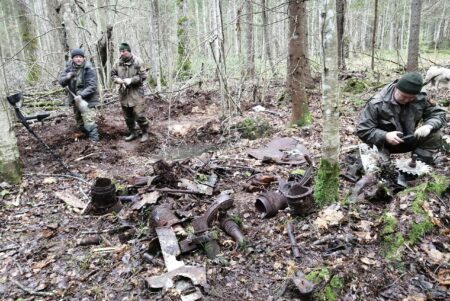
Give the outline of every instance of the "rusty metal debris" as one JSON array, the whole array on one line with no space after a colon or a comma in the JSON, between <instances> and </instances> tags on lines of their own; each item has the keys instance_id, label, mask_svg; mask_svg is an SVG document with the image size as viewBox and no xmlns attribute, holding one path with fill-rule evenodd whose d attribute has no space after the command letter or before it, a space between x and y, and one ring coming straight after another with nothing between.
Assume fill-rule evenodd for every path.
<instances>
[{"instance_id":1,"label":"rusty metal debris","mask_svg":"<svg viewBox=\"0 0 450 301\"><path fill-rule=\"evenodd\" d=\"M431 167L421 161L417 161L415 156L414 155L409 159L397 159L395 162L395 166L401 173L412 176L420 176L426 174L427 174L431 171Z\"/></svg>"},{"instance_id":2,"label":"rusty metal debris","mask_svg":"<svg viewBox=\"0 0 450 301\"><path fill-rule=\"evenodd\" d=\"M286 199L287 197L287 202L294 215L305 215L310 213L313 211L315 204L312 196L313 188L309 187L302 186L301 183L296 183L289 188L285 194Z\"/></svg>"},{"instance_id":3,"label":"rusty metal debris","mask_svg":"<svg viewBox=\"0 0 450 301\"><path fill-rule=\"evenodd\" d=\"M113 212L118 212L122 209L122 204L116 196L116 190L115 186L109 178L97 178L91 190L91 195L90 210L86 210L85 213L92 213L96 215L100 215Z\"/></svg>"},{"instance_id":4,"label":"rusty metal debris","mask_svg":"<svg viewBox=\"0 0 450 301\"><path fill-rule=\"evenodd\" d=\"M191 280L194 285L204 286L207 284L206 275L206 270L204 267L186 266L182 266L178 268L168 272L162 275L154 276L147 278L147 282L151 288L162 288L166 289L170 288L174 286L174 282L179 276L187 278Z\"/></svg>"},{"instance_id":5,"label":"rusty metal debris","mask_svg":"<svg viewBox=\"0 0 450 301\"><path fill-rule=\"evenodd\" d=\"M269 191L261 194L257 197L255 202L255 206L258 211L262 213L262 218L269 218L275 216L279 210L285 209L288 205L287 202L287 198L283 195L279 193L271 191Z\"/></svg>"},{"instance_id":6,"label":"rusty metal debris","mask_svg":"<svg viewBox=\"0 0 450 301\"><path fill-rule=\"evenodd\" d=\"M212 223L217 217L219 210L226 210L230 209L233 205L233 200L229 194L225 193L221 193L213 203L209 206L207 210L202 216L197 218L192 221L192 225L196 234L201 233L207 231L210 227Z\"/></svg>"},{"instance_id":7,"label":"rusty metal debris","mask_svg":"<svg viewBox=\"0 0 450 301\"><path fill-rule=\"evenodd\" d=\"M77 243L77 246L82 246L99 245L101 242L101 237L98 235L92 235L79 240Z\"/></svg>"},{"instance_id":8,"label":"rusty metal debris","mask_svg":"<svg viewBox=\"0 0 450 301\"><path fill-rule=\"evenodd\" d=\"M180 223L180 221L175 215L171 209L166 205L162 205L154 208L152 212L152 220L156 228L157 227L162 227L176 225L174 224Z\"/></svg>"},{"instance_id":9,"label":"rusty metal debris","mask_svg":"<svg viewBox=\"0 0 450 301\"><path fill-rule=\"evenodd\" d=\"M240 228L236 222L230 217L228 216L224 216L220 221L220 228L227 234L232 237L235 242L237 242L240 247L245 246L246 242L246 240Z\"/></svg>"},{"instance_id":10,"label":"rusty metal debris","mask_svg":"<svg viewBox=\"0 0 450 301\"><path fill-rule=\"evenodd\" d=\"M187 253L195 250L206 243L212 239L210 235L208 233L204 233L197 236L190 237L180 241L179 244L181 251L181 253Z\"/></svg>"},{"instance_id":11,"label":"rusty metal debris","mask_svg":"<svg viewBox=\"0 0 450 301\"><path fill-rule=\"evenodd\" d=\"M252 192L264 190L266 188L273 182L277 180L274 176L261 174L257 174L253 176L244 184L244 190L248 192Z\"/></svg>"},{"instance_id":12,"label":"rusty metal debris","mask_svg":"<svg viewBox=\"0 0 450 301\"><path fill-rule=\"evenodd\" d=\"M288 222L287 225L287 231L289 238L293 254L294 258L298 258L302 255L300 255L300 251L297 245L296 238L295 238L293 226L291 222Z\"/></svg>"},{"instance_id":13,"label":"rusty metal debris","mask_svg":"<svg viewBox=\"0 0 450 301\"><path fill-rule=\"evenodd\" d=\"M266 145L260 148L256 149L250 149L247 151L250 156L260 160L263 160L279 164L298 165L303 164L305 161L304 155L306 155L307 151L305 147L295 139L288 137L284 137L282 138L277 138L271 141Z\"/></svg>"}]
</instances>

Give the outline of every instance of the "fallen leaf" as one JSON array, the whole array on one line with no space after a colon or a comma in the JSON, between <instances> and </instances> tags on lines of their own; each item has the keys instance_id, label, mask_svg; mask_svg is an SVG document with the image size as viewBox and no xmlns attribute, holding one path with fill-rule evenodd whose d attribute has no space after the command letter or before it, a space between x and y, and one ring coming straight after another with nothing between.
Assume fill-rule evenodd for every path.
<instances>
[{"instance_id":1,"label":"fallen leaf","mask_svg":"<svg viewBox=\"0 0 450 301\"><path fill-rule=\"evenodd\" d=\"M78 198L68 192L62 191L57 191L59 192L55 192L55 196L60 199L68 205L72 207L80 209L84 209L86 207L86 203L85 203Z\"/></svg>"},{"instance_id":2,"label":"fallen leaf","mask_svg":"<svg viewBox=\"0 0 450 301\"><path fill-rule=\"evenodd\" d=\"M363 257L359 260L365 264L370 265L374 265L378 262L375 260L367 257Z\"/></svg>"},{"instance_id":3,"label":"fallen leaf","mask_svg":"<svg viewBox=\"0 0 450 301\"><path fill-rule=\"evenodd\" d=\"M333 204L320 212L318 218L314 221L314 225L321 229L327 229L328 227L329 226L338 225L340 222L344 217L343 213L339 210L340 206L337 204Z\"/></svg>"},{"instance_id":4,"label":"fallen leaf","mask_svg":"<svg viewBox=\"0 0 450 301\"><path fill-rule=\"evenodd\" d=\"M43 180L43 184L53 184L57 182L57 179L53 177L47 177Z\"/></svg>"},{"instance_id":5,"label":"fallen leaf","mask_svg":"<svg viewBox=\"0 0 450 301\"><path fill-rule=\"evenodd\" d=\"M156 191L153 191L153 192L145 194L142 195L142 199L136 202L135 201L131 207L132 210L140 210L144 205L149 204L156 204L160 196L160 192Z\"/></svg>"}]
</instances>

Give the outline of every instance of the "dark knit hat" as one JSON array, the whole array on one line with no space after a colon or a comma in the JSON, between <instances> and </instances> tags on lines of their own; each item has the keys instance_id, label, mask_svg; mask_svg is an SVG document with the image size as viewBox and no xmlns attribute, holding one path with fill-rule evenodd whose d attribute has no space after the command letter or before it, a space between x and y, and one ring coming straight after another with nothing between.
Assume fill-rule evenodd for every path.
<instances>
[{"instance_id":1,"label":"dark knit hat","mask_svg":"<svg viewBox=\"0 0 450 301\"><path fill-rule=\"evenodd\" d=\"M129 50L127 51L131 52L131 48L129 44L127 43L121 43L119 47L119 48L120 51L125 50Z\"/></svg>"},{"instance_id":2,"label":"dark knit hat","mask_svg":"<svg viewBox=\"0 0 450 301\"><path fill-rule=\"evenodd\" d=\"M422 76L418 73L412 72L414 73L408 73L402 76L397 83L396 86L399 90L403 92L408 94L415 95L419 94L423 86L423 80Z\"/></svg>"},{"instance_id":3,"label":"dark knit hat","mask_svg":"<svg viewBox=\"0 0 450 301\"><path fill-rule=\"evenodd\" d=\"M80 48L74 48L73 50L72 48L71 54L71 58L73 58L73 57L78 55L84 57L85 57L85 55L84 50L83 50Z\"/></svg>"}]
</instances>

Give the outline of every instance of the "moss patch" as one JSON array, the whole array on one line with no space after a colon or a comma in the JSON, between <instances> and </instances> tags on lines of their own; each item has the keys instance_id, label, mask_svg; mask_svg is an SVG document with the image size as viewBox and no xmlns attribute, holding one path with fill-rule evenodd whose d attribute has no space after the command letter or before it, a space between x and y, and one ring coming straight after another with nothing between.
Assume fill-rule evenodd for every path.
<instances>
[{"instance_id":1,"label":"moss patch","mask_svg":"<svg viewBox=\"0 0 450 301\"><path fill-rule=\"evenodd\" d=\"M238 132L241 134L242 138L253 140L256 139L263 137L268 134L270 130L270 126L268 122L266 120L258 118L254 119L250 118L245 118L242 122L238 123L237 128Z\"/></svg>"},{"instance_id":2,"label":"moss patch","mask_svg":"<svg viewBox=\"0 0 450 301\"><path fill-rule=\"evenodd\" d=\"M314 194L314 198L317 204L321 207L328 204L338 201L339 173L339 163L333 164L326 160L322 158L315 180Z\"/></svg>"},{"instance_id":3,"label":"moss patch","mask_svg":"<svg viewBox=\"0 0 450 301\"><path fill-rule=\"evenodd\" d=\"M4 181L9 183L12 184L18 184L21 182L22 178L22 167L19 161L20 160L17 160L13 162L6 162L6 163L1 160L0 161L0 181ZM1 158L1 154L0 152L0 156Z\"/></svg>"},{"instance_id":4,"label":"moss patch","mask_svg":"<svg viewBox=\"0 0 450 301\"><path fill-rule=\"evenodd\" d=\"M306 275L306 278L316 284L320 283L320 282L329 280L327 285L320 291L314 294L317 300L330 301L338 300L338 298L344 285L344 281L341 277L334 275L330 280L330 274L329 270L325 267L318 270L313 271Z\"/></svg>"},{"instance_id":5,"label":"moss patch","mask_svg":"<svg viewBox=\"0 0 450 301\"><path fill-rule=\"evenodd\" d=\"M404 238L402 234L397 232L397 225L398 223L396 218L388 213L385 213L382 217L382 221L383 227L381 231L382 241L381 245L382 247L383 254L387 259L394 260L401 260L401 255L400 248L404 245Z\"/></svg>"},{"instance_id":6,"label":"moss patch","mask_svg":"<svg viewBox=\"0 0 450 301\"><path fill-rule=\"evenodd\" d=\"M356 94L362 93L367 87L367 85L362 81L358 79L354 78L350 79L345 82L345 86L343 87L343 91L346 92Z\"/></svg>"}]
</instances>

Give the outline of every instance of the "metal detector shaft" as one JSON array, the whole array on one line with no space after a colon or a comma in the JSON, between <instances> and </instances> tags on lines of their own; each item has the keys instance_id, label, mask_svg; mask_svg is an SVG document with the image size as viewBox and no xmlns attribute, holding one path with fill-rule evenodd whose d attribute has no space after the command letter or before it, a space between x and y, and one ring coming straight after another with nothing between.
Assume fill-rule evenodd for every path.
<instances>
[{"instance_id":1,"label":"metal detector shaft","mask_svg":"<svg viewBox=\"0 0 450 301\"><path fill-rule=\"evenodd\" d=\"M45 142L32 130L27 121L26 117L25 117L17 106L14 106L14 109L17 116L21 122L25 127L28 131L30 133L49 151L57 162L61 164L68 173L74 175L70 170L69 168L62 160Z\"/></svg>"}]
</instances>

